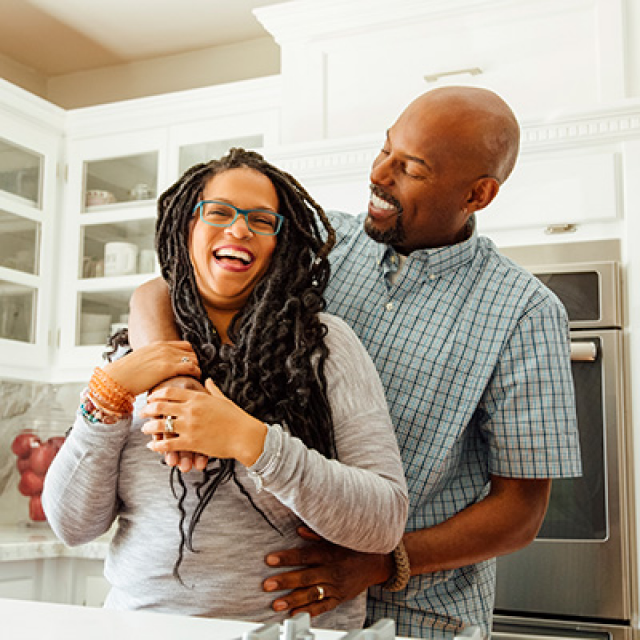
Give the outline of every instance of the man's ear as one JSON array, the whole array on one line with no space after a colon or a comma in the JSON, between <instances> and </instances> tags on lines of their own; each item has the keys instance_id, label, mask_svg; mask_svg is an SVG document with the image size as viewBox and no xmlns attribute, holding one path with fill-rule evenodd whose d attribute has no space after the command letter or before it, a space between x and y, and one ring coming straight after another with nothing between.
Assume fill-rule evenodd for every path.
<instances>
[{"instance_id":1,"label":"man's ear","mask_svg":"<svg viewBox=\"0 0 640 640\"><path fill-rule=\"evenodd\" d=\"M488 206L498 193L500 186L497 180L492 177L481 177L473 185L467 201L467 210L471 213L483 209Z\"/></svg>"}]
</instances>

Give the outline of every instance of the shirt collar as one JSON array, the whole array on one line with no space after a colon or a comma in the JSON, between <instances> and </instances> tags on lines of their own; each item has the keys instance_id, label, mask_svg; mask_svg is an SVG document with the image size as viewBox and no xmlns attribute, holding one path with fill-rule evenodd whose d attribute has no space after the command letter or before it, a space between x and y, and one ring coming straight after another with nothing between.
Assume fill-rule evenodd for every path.
<instances>
[{"instance_id":1,"label":"shirt collar","mask_svg":"<svg viewBox=\"0 0 640 640\"><path fill-rule=\"evenodd\" d=\"M475 215L470 217L471 234L466 240L449 246L413 251L408 257L407 263L419 264L425 275L436 276L442 275L448 271L456 269L472 261L476 253L478 239ZM393 247L383 244L375 243L374 248L376 262L379 266L389 268L390 263L397 260L397 252Z\"/></svg>"}]
</instances>

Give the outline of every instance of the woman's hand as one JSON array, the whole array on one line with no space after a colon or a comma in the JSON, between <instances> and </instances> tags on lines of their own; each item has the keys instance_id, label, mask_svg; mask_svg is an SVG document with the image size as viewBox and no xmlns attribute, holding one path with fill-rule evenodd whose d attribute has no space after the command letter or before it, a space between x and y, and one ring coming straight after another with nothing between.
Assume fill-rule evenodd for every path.
<instances>
[{"instance_id":1,"label":"woman's hand","mask_svg":"<svg viewBox=\"0 0 640 640\"><path fill-rule=\"evenodd\" d=\"M144 433L154 436L166 435L167 416L172 416L173 437L161 440L152 440L147 446L154 451L165 454L174 451L191 451L211 457L227 459L232 458L249 467L255 463L263 451L267 430L266 424L251 416L222 394L209 378L205 384L207 394L186 389L166 388L156 391L149 396L147 405L139 416L149 419L141 429Z\"/></svg>"},{"instance_id":2,"label":"woman's hand","mask_svg":"<svg viewBox=\"0 0 640 640\"><path fill-rule=\"evenodd\" d=\"M196 355L189 343L184 341L165 342L153 343L139 349L135 350L103 367L104 371L116 382L129 391L132 395L136 396L153 388L163 381L176 376L187 376L199 379L201 374Z\"/></svg>"},{"instance_id":3,"label":"woman's hand","mask_svg":"<svg viewBox=\"0 0 640 640\"><path fill-rule=\"evenodd\" d=\"M182 473L187 473L193 468L201 471L205 469L208 463L208 457L204 455L186 451L172 451L165 454L165 463L171 467L178 466ZM154 391L167 387L190 389L204 393L208 393L200 381L189 377L183 376L169 379L162 382L154 388ZM164 438L157 437L158 441Z\"/></svg>"}]
</instances>

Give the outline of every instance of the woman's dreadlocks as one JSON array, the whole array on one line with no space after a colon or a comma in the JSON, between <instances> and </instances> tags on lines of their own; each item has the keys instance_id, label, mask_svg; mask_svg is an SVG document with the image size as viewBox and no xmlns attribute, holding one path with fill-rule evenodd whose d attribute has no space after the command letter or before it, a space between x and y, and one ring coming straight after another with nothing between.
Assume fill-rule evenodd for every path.
<instances>
[{"instance_id":1,"label":"woman's dreadlocks","mask_svg":"<svg viewBox=\"0 0 640 640\"><path fill-rule=\"evenodd\" d=\"M335 241L335 234L323 210L293 177L268 163L257 153L234 147L223 158L194 166L159 198L156 231L156 248L163 277L168 284L176 323L183 339L189 341L198 357L203 379L210 377L225 395L250 414L267 423L280 423L308 446L328 457L336 456L331 412L327 398L324 365L328 352L324 339L327 330L317 315L325 306L323 295L329 276L328 254ZM223 344L207 314L197 288L189 253L189 235L196 206L208 181L220 173L237 168L248 168L267 176L274 185L279 201L279 212L285 217L268 270L255 287L245 305L232 320L227 332L232 344ZM234 460L211 460L197 488L199 500L185 533L186 514L183 506L188 488L176 466L171 475L172 489L176 477L182 489L179 501L181 516L181 544L174 571L177 578L185 547L193 552L192 535L201 514L220 484L232 479L257 510L249 494L236 477ZM320 220L325 233L317 225Z\"/></svg>"}]
</instances>

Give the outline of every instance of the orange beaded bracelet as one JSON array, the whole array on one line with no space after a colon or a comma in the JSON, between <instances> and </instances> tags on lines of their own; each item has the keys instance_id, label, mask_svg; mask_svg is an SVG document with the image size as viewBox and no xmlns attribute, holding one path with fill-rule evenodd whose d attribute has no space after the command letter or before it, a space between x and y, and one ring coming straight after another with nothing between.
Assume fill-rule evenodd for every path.
<instances>
[{"instance_id":1,"label":"orange beaded bracelet","mask_svg":"<svg viewBox=\"0 0 640 640\"><path fill-rule=\"evenodd\" d=\"M135 397L125 388L110 377L103 369L96 367L89 383L89 391L95 403L105 410L112 413L124 415L132 413Z\"/></svg>"}]
</instances>

